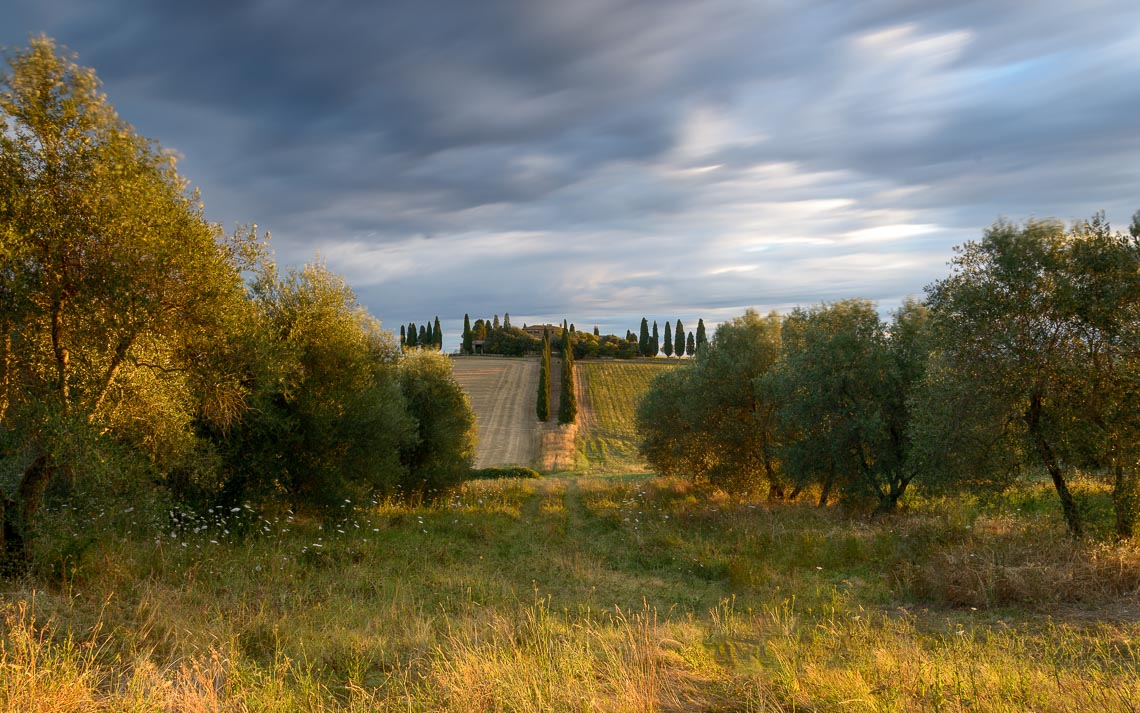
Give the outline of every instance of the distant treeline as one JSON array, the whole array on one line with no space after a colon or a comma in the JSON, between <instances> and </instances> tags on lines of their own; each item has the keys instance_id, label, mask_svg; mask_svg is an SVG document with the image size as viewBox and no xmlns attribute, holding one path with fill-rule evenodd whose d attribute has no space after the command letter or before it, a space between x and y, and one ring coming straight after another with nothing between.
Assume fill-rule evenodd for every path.
<instances>
[{"instance_id":1,"label":"distant treeline","mask_svg":"<svg viewBox=\"0 0 1140 713\"><path fill-rule=\"evenodd\" d=\"M783 317L752 312L720 325L707 348L699 349L690 368L662 371L638 409L642 453L658 472L707 481L733 492L766 488L771 498L795 498L804 487L816 487L821 505L833 497L892 511L913 483L933 492L976 492L1005 486L1029 473L1046 473L1056 489L1065 519L1074 536L1084 532L1086 507L1074 495L1069 484L1076 470L1104 479L1112 495L1117 535L1131 537L1140 504L1140 211L1127 235L1113 231L1101 215L1067 228L1057 221L998 222L981 239L959 247L950 275L927 288L925 302L907 301L885 323L869 301L851 300L797 309Z\"/></svg>"},{"instance_id":2,"label":"distant treeline","mask_svg":"<svg viewBox=\"0 0 1140 713\"><path fill-rule=\"evenodd\" d=\"M174 499L204 508L278 502L283 507L323 506L391 494L424 493L446 488L471 474L474 417L445 357L426 350L401 351L394 337L363 309L343 279L318 264L280 272L253 227L228 236L203 218L203 205L177 173L171 153L134 133L106 102L94 73L57 52L52 40L41 38L8 56L9 69L0 78L0 407L0 563L17 570L36 549L33 538L52 531L44 512L53 502L128 503L141 508ZM429 339L423 341L440 344L438 320ZM74 549L83 541L72 535L65 546Z\"/></svg>"},{"instance_id":3,"label":"distant treeline","mask_svg":"<svg viewBox=\"0 0 1140 713\"><path fill-rule=\"evenodd\" d=\"M512 327L508 312L501 322L497 314L490 320L479 318L472 324L469 315L465 314L460 354L468 355L477 353L516 356L539 353L543 350L543 332L549 332L551 337L556 337L564 331L568 332L573 357L578 359L595 357L628 359L638 357L654 357L663 353L666 357L694 356L700 346L707 344L704 321L700 318L696 331L686 334L682 321L678 318L675 331L669 322L665 323L663 345L661 340L657 321L652 322L652 332L647 318L641 318L640 335L628 330L624 338L613 334L601 335L596 325L591 333L576 330L574 324L564 321L562 326L548 325ZM563 340L559 339L553 350L561 355Z\"/></svg>"}]
</instances>

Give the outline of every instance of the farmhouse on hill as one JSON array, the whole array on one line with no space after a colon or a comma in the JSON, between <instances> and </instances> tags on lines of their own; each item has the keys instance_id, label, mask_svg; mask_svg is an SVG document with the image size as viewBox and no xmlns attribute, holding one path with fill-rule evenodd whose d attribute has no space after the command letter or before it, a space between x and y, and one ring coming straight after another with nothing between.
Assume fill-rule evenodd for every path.
<instances>
[{"instance_id":1,"label":"farmhouse on hill","mask_svg":"<svg viewBox=\"0 0 1140 713\"><path fill-rule=\"evenodd\" d=\"M542 340L544 330L548 330L552 338L561 333L562 326L557 325L546 324L544 325L531 325L523 327L523 331L536 340Z\"/></svg>"}]
</instances>

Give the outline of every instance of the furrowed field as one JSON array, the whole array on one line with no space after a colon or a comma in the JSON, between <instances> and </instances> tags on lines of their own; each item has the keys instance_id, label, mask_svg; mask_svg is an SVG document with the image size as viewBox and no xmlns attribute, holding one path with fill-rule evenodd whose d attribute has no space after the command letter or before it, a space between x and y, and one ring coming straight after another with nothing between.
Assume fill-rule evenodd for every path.
<instances>
[{"instance_id":1,"label":"furrowed field","mask_svg":"<svg viewBox=\"0 0 1140 713\"><path fill-rule=\"evenodd\" d=\"M661 370L674 368L678 363L672 360L660 359L651 361L584 361L576 364L580 405L578 447L583 470L598 473L623 473L644 471L647 467L638 454L638 437L635 425L635 412L637 404L648 389L650 382Z\"/></svg>"},{"instance_id":2,"label":"furrowed field","mask_svg":"<svg viewBox=\"0 0 1140 713\"><path fill-rule=\"evenodd\" d=\"M98 540L52 581L5 590L3 648L0 654L0 706L8 711L719 710L1134 710L1140 697L1140 553L1135 546L1076 544L1068 537L1046 486L1026 486L997 503L914 501L909 511L872 525L830 509L727 498L675 479L626 477L470 482L451 498L419 506L345 503L338 517L323 521L225 511L199 517L161 512L124 534L136 512L74 512L75 526Z\"/></svg>"}]
</instances>

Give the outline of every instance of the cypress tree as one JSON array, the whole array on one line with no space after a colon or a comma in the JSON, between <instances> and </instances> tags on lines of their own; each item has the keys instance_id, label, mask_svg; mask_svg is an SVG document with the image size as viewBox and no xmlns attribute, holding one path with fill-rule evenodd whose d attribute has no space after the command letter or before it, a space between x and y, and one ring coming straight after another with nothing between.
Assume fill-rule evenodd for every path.
<instances>
[{"instance_id":1,"label":"cypress tree","mask_svg":"<svg viewBox=\"0 0 1140 713\"><path fill-rule=\"evenodd\" d=\"M493 320L493 329L497 330L501 328L499 316L495 313Z\"/></svg>"},{"instance_id":2,"label":"cypress tree","mask_svg":"<svg viewBox=\"0 0 1140 713\"><path fill-rule=\"evenodd\" d=\"M560 424L574 423L577 412L574 384L573 356L569 331L564 329L563 333L562 346L563 351L562 362L559 420Z\"/></svg>"},{"instance_id":3,"label":"cypress tree","mask_svg":"<svg viewBox=\"0 0 1140 713\"><path fill-rule=\"evenodd\" d=\"M665 324L663 351L667 358L673 356L673 344L671 330L671 325L667 320Z\"/></svg>"},{"instance_id":4,"label":"cypress tree","mask_svg":"<svg viewBox=\"0 0 1140 713\"><path fill-rule=\"evenodd\" d=\"M432 337L432 342L436 350L441 351L442 349L442 340L443 342L441 327L439 319L437 314L434 320L433 332Z\"/></svg>"},{"instance_id":5,"label":"cypress tree","mask_svg":"<svg viewBox=\"0 0 1140 713\"><path fill-rule=\"evenodd\" d=\"M684 357L685 333L683 325L680 319L678 319L675 326L674 337L675 352L678 357Z\"/></svg>"},{"instance_id":6,"label":"cypress tree","mask_svg":"<svg viewBox=\"0 0 1140 713\"><path fill-rule=\"evenodd\" d=\"M649 356L650 337L647 319L643 317L641 321L639 338L638 341L638 349L641 356Z\"/></svg>"},{"instance_id":7,"label":"cypress tree","mask_svg":"<svg viewBox=\"0 0 1140 713\"><path fill-rule=\"evenodd\" d=\"M431 340L431 336L426 325L419 325L419 332L417 340L417 345L421 347L426 347L430 345Z\"/></svg>"},{"instance_id":8,"label":"cypress tree","mask_svg":"<svg viewBox=\"0 0 1140 713\"><path fill-rule=\"evenodd\" d=\"M401 323L400 332L400 344L404 346L406 339L406 326Z\"/></svg>"},{"instance_id":9,"label":"cypress tree","mask_svg":"<svg viewBox=\"0 0 1140 713\"><path fill-rule=\"evenodd\" d=\"M707 345L706 329L702 317L698 322L696 333L696 345L698 349L703 346Z\"/></svg>"},{"instance_id":10,"label":"cypress tree","mask_svg":"<svg viewBox=\"0 0 1140 713\"><path fill-rule=\"evenodd\" d=\"M503 326L505 328L511 328L509 313L504 313Z\"/></svg>"},{"instance_id":11,"label":"cypress tree","mask_svg":"<svg viewBox=\"0 0 1140 713\"><path fill-rule=\"evenodd\" d=\"M471 329L469 314L465 313L462 340L461 352L470 356L473 352L473 335Z\"/></svg>"},{"instance_id":12,"label":"cypress tree","mask_svg":"<svg viewBox=\"0 0 1140 713\"><path fill-rule=\"evenodd\" d=\"M575 334L576 333L576 329L573 323L571 323L569 327L569 331L571 335Z\"/></svg>"},{"instance_id":13,"label":"cypress tree","mask_svg":"<svg viewBox=\"0 0 1140 713\"><path fill-rule=\"evenodd\" d=\"M550 363L551 355L549 333L544 329L540 359L540 371L536 407L538 420L544 422L549 420L550 374Z\"/></svg>"},{"instance_id":14,"label":"cypress tree","mask_svg":"<svg viewBox=\"0 0 1140 713\"><path fill-rule=\"evenodd\" d=\"M694 335L693 333L689 333L687 337L686 348L686 355L691 357L695 354L696 350Z\"/></svg>"},{"instance_id":15,"label":"cypress tree","mask_svg":"<svg viewBox=\"0 0 1140 713\"><path fill-rule=\"evenodd\" d=\"M657 321L655 320L652 326L652 334L650 342L649 356L656 357L660 350L660 341Z\"/></svg>"},{"instance_id":16,"label":"cypress tree","mask_svg":"<svg viewBox=\"0 0 1140 713\"><path fill-rule=\"evenodd\" d=\"M416 347L418 343L416 326L414 322L409 322L406 340L406 346L411 347Z\"/></svg>"},{"instance_id":17,"label":"cypress tree","mask_svg":"<svg viewBox=\"0 0 1140 713\"><path fill-rule=\"evenodd\" d=\"M600 333L599 329L597 325L595 325L593 329L593 333L595 337L599 337Z\"/></svg>"}]
</instances>

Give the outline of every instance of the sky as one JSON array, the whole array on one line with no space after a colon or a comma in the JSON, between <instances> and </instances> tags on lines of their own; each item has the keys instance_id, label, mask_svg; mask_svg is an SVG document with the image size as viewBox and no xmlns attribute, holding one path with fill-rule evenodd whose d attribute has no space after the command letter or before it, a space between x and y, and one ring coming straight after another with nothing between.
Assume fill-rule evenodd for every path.
<instances>
[{"instance_id":1,"label":"sky","mask_svg":"<svg viewBox=\"0 0 1140 713\"><path fill-rule=\"evenodd\" d=\"M200 189L208 218L230 228L254 223L271 234L278 265L300 265L318 258L347 278L363 304L390 329L440 316L448 350L457 347L461 318L510 313L513 324L569 321L623 335L642 319L716 323L753 308L765 311L855 297L872 299L885 311L947 274L954 246L979 237L998 218L1078 220L1102 210L1122 230L1140 204L1140 4L1134 0L782 1L748 0L420 0L411 3L296 0L157 3L138 0L0 0L0 45L11 49L44 32L96 69L110 102L136 130L180 154L180 172Z\"/></svg>"}]
</instances>

